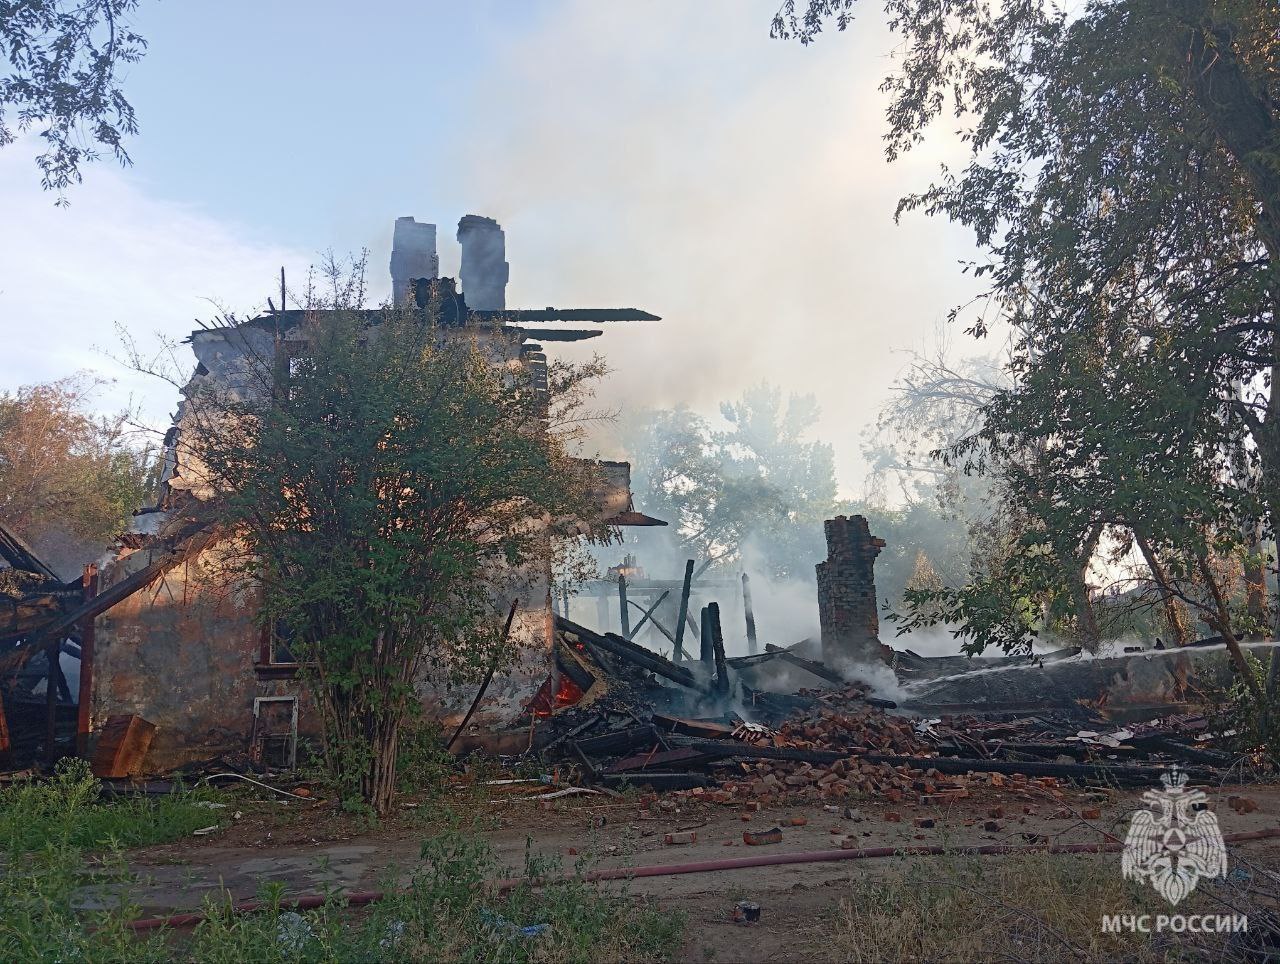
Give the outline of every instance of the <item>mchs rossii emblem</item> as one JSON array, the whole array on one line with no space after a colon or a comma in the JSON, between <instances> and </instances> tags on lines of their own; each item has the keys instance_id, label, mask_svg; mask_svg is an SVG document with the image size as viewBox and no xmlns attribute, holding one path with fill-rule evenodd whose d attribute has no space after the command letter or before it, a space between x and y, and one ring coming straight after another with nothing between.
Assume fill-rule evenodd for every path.
<instances>
[{"instance_id":1,"label":"mchs rossii emblem","mask_svg":"<svg viewBox=\"0 0 1280 964\"><path fill-rule=\"evenodd\" d=\"M1160 777L1165 789L1147 791L1142 798L1152 809L1138 810L1133 816L1125 842L1122 861L1122 873L1125 878L1150 883L1154 889L1175 906L1193 891L1201 878L1225 877L1227 868L1226 848L1216 816L1202 805L1208 802L1206 795L1198 789L1187 789L1187 775L1176 770Z\"/></svg>"}]
</instances>

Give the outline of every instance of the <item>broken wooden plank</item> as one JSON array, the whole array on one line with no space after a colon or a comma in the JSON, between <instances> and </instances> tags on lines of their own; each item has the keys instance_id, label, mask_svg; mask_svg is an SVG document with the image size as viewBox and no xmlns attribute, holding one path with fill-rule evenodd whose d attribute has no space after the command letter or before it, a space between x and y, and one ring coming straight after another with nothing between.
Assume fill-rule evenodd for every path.
<instances>
[{"instance_id":1,"label":"broken wooden plank","mask_svg":"<svg viewBox=\"0 0 1280 964\"><path fill-rule=\"evenodd\" d=\"M616 773L631 772L651 768L660 769L674 765L680 767L690 767L697 766L716 758L693 748L677 748L669 750L659 750L640 753L617 760L606 769L606 773Z\"/></svg>"},{"instance_id":2,"label":"broken wooden plank","mask_svg":"<svg viewBox=\"0 0 1280 964\"><path fill-rule=\"evenodd\" d=\"M107 719L100 734L91 763L91 769L94 775L100 778L122 778L140 774L145 757L156 732L156 725L136 715L115 715Z\"/></svg>"},{"instance_id":3,"label":"broken wooden plank","mask_svg":"<svg viewBox=\"0 0 1280 964\"><path fill-rule=\"evenodd\" d=\"M694 560L690 559L686 561L685 571L682 585L675 639L674 640L673 661L678 663L684 659L683 640L685 625L688 618L688 609L694 566Z\"/></svg>"},{"instance_id":4,"label":"broken wooden plank","mask_svg":"<svg viewBox=\"0 0 1280 964\"><path fill-rule=\"evenodd\" d=\"M670 732L692 736L713 739L726 739L731 738L736 727L712 720L689 719L654 713L651 718L654 724Z\"/></svg>"}]
</instances>

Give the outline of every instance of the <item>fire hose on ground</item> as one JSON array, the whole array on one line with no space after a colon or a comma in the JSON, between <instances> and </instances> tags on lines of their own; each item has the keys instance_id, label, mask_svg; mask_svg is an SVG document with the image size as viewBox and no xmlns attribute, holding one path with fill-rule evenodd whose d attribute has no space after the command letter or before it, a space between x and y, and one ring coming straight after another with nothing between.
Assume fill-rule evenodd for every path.
<instances>
[{"instance_id":1,"label":"fire hose on ground","mask_svg":"<svg viewBox=\"0 0 1280 964\"><path fill-rule=\"evenodd\" d=\"M585 872L576 880L599 881L678 875L750 868L904 856L966 856L1109 853L1122 851L1124 843L1112 840L1089 844L1031 845L985 845L964 847L928 846L887 847L810 851L637 867L609 868ZM306 895L273 903L254 899L230 904L231 913L249 913L273 906L286 910L302 910L319 908L335 898L325 895ZM195 926L205 919L206 912L195 912L133 921L126 926L137 932ZM361 891L349 893L340 898L348 906L364 906L395 895L394 891ZM1280 826L1268 829L1224 835L1224 843L1231 844L1280 837ZM537 885L547 881L516 878L494 882L500 893L526 883Z\"/></svg>"}]
</instances>

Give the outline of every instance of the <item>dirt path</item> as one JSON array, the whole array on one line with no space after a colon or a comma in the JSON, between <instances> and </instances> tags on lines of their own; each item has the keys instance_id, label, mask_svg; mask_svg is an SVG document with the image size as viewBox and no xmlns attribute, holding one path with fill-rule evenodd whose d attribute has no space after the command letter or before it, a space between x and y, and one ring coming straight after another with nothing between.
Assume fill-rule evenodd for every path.
<instances>
[{"instance_id":1,"label":"dirt path","mask_svg":"<svg viewBox=\"0 0 1280 964\"><path fill-rule=\"evenodd\" d=\"M526 843L535 852L559 857L564 867L637 867L751 856L836 849L846 836L862 847L1099 842L1109 833L1123 838L1131 811L1142 805L1137 794L1065 790L1062 799L985 789L949 806L859 804L853 819L815 804L744 813L742 808L669 798L647 805L595 796L566 798L548 806L512 795L490 797L482 806L495 825L487 834L504 866L517 873L523 865ZM131 865L141 880L131 896L146 912L159 914L198 907L204 896L227 892L237 899L253 897L264 881L281 881L289 893L378 889L407 875L418 855L419 842L442 817L436 809L421 805L370 831L322 806L304 815L301 805L245 804L231 826L217 835L149 849L132 855ZM897 859L816 863L635 879L624 886L688 917L689 925L683 955L687 960L792 960L820 954L823 929L834 917L851 880L892 870ZM1280 787L1252 787L1243 792L1259 805L1252 813L1236 813L1226 801L1236 790L1209 794L1225 835L1280 826ZM736 901L749 899L762 907L761 923L747 928L730 922ZM1249 858L1280 866L1280 839L1247 843ZM768 829L783 824L782 843L761 847L744 845L742 831ZM664 835L692 831L698 839L690 844L666 845ZM1119 874L1119 856L1104 855L1098 860L1114 860ZM457 802L475 808L474 796Z\"/></svg>"}]
</instances>

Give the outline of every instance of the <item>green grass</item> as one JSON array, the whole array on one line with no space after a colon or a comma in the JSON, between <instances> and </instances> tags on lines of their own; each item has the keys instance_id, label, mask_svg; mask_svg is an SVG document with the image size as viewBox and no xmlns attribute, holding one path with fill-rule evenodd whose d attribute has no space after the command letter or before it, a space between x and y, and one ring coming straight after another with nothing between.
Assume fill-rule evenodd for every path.
<instances>
[{"instance_id":1,"label":"green grass","mask_svg":"<svg viewBox=\"0 0 1280 964\"><path fill-rule=\"evenodd\" d=\"M279 891L265 893L273 909L250 915L233 915L211 903L209 916L181 946L182 959L219 964L243 961L458 961L462 962L657 961L668 959L681 942L684 920L621 892L606 893L575 875L540 887L522 885L500 896L492 893L486 882L505 875L484 839L450 830L423 843L421 865L401 891L359 912L345 907L337 896L324 907L301 915L278 909ZM558 868L529 854L523 874L530 878L552 874ZM532 925L546 925L542 933L527 935L521 930Z\"/></svg>"},{"instance_id":2,"label":"green grass","mask_svg":"<svg viewBox=\"0 0 1280 964\"><path fill-rule=\"evenodd\" d=\"M101 797L101 784L91 774L85 761L69 758L59 762L53 777L48 781L27 780L0 790L0 853L12 855L32 852L53 845L88 850L137 847L180 839L201 828L219 824L220 809L202 805L216 800L214 791L182 792L158 798L131 797L106 800Z\"/></svg>"},{"instance_id":3,"label":"green grass","mask_svg":"<svg viewBox=\"0 0 1280 964\"><path fill-rule=\"evenodd\" d=\"M524 884L497 895L489 882L513 875L499 864L488 842L446 811L436 812L438 832L425 841L408 883L390 880L383 888L393 895L364 909L347 907L339 893L317 910L300 913L282 910L279 885L263 888L267 909L251 914L231 914L226 903L206 901L207 919L192 931L135 935L125 924L138 914L129 897L133 882L121 850L127 841L151 842L183 835L192 827L214 823L217 814L185 794L171 801L101 801L97 784L84 768L70 762L49 782L16 787L0 796L0 825L8 851L0 860L0 961L192 961L216 964L249 961L461 961L536 962L667 959L680 943L684 920L618 891L605 892L576 874L561 880L557 865L526 853L523 877L549 881L541 887ZM526 936L520 928L547 924L544 932ZM102 911L81 911L89 896Z\"/></svg>"}]
</instances>

